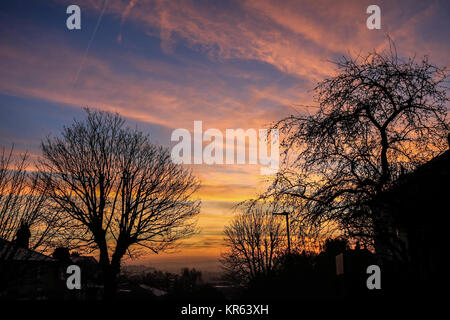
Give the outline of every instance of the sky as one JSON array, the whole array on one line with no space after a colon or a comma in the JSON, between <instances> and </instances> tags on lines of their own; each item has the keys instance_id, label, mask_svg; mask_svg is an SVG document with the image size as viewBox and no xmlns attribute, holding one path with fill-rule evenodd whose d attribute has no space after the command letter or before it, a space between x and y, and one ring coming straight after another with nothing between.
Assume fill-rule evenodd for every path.
<instances>
[{"instance_id":1,"label":"sky","mask_svg":"<svg viewBox=\"0 0 450 320\"><path fill-rule=\"evenodd\" d=\"M303 107L315 104L312 91L317 82L335 74L336 70L332 62L344 55L356 55L387 48L387 34L394 40L399 54L403 56L429 56L432 62L440 66L450 66L450 1L364 1L236 0L206 1L92 0L2 0L0 4L0 147L14 144L17 152L28 151L33 159L40 155L39 143L45 136L57 134L75 118L84 118L83 107L116 112L125 117L129 125L149 134L154 142L172 148L171 134L177 127L193 131L193 122L198 120L203 122L203 128L232 129L267 128L272 122L293 114L314 112L314 108ZM233 217L232 207L240 201L253 197L267 186L267 177L261 176L258 165L193 165L193 170L203 183L196 196L203 201L198 221L200 233L182 243L176 252L143 255L137 260L126 262L174 269L185 266L207 269L217 267L217 259L223 251L223 228ZM66 8L74 3L81 8L81 30L69 30L66 26ZM369 30L366 26L366 8L373 3L381 8L381 30Z\"/></svg>"}]
</instances>

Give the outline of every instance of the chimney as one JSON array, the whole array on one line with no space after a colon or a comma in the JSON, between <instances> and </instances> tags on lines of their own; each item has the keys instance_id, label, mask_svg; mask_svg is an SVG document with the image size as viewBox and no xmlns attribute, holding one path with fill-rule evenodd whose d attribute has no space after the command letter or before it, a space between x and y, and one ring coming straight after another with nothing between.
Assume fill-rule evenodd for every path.
<instances>
[{"instance_id":1,"label":"chimney","mask_svg":"<svg viewBox=\"0 0 450 320\"><path fill-rule=\"evenodd\" d=\"M16 236L15 243L19 246L26 248L30 247L29 246L29 240L31 236L31 235L28 224L22 222L16 234Z\"/></svg>"}]
</instances>

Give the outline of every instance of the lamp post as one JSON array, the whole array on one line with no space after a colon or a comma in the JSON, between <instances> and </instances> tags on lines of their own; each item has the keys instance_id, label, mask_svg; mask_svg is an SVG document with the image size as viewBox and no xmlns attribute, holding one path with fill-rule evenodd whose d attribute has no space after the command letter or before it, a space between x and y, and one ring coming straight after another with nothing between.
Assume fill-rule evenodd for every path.
<instances>
[{"instance_id":1,"label":"lamp post","mask_svg":"<svg viewBox=\"0 0 450 320\"><path fill-rule=\"evenodd\" d=\"M281 216L285 216L286 218L287 237L288 247L288 252L289 256L291 253L290 244L290 240L289 223L289 212L283 211L285 212L274 212L273 215Z\"/></svg>"}]
</instances>

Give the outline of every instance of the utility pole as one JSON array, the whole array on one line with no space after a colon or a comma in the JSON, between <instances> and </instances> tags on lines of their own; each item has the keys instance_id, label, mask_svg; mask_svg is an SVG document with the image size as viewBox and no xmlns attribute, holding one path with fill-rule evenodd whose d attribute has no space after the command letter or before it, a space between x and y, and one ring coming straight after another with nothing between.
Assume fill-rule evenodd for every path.
<instances>
[{"instance_id":1,"label":"utility pole","mask_svg":"<svg viewBox=\"0 0 450 320\"><path fill-rule=\"evenodd\" d=\"M283 211L285 212L274 212L273 215L284 216L286 217L286 222L287 234L288 252L289 256L291 254L290 243L290 239L289 222L289 212Z\"/></svg>"}]
</instances>

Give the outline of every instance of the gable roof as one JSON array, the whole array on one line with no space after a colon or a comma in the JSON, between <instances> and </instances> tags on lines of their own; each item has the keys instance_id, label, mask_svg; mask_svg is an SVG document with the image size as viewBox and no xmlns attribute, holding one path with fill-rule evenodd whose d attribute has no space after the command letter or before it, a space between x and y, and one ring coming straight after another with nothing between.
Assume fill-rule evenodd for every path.
<instances>
[{"instance_id":1,"label":"gable roof","mask_svg":"<svg viewBox=\"0 0 450 320\"><path fill-rule=\"evenodd\" d=\"M22 247L15 244L9 241L0 238L0 260L17 261L42 261L53 262L57 260L40 253L33 250Z\"/></svg>"},{"instance_id":2,"label":"gable roof","mask_svg":"<svg viewBox=\"0 0 450 320\"><path fill-rule=\"evenodd\" d=\"M97 261L94 257L90 256L70 256L71 261L74 263L84 264L88 264L97 265Z\"/></svg>"},{"instance_id":3,"label":"gable roof","mask_svg":"<svg viewBox=\"0 0 450 320\"><path fill-rule=\"evenodd\" d=\"M432 192L441 191L444 185L448 186L448 179L450 175L450 150L447 151L420 166L415 170L399 178L391 189L386 193L393 193L397 195L399 194L406 193L410 196L412 191L419 192L426 194Z\"/></svg>"},{"instance_id":4,"label":"gable roof","mask_svg":"<svg viewBox=\"0 0 450 320\"><path fill-rule=\"evenodd\" d=\"M397 224L422 226L426 224L431 224L436 225L436 221L435 217L442 213L442 207L448 207L448 194L450 179L450 150L447 151L420 166L415 170L400 177L389 190L385 191L381 196L382 203L386 203L391 215L396 220Z\"/></svg>"}]
</instances>

